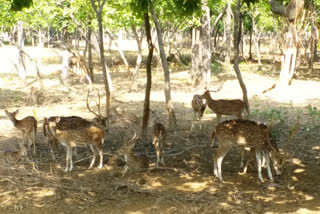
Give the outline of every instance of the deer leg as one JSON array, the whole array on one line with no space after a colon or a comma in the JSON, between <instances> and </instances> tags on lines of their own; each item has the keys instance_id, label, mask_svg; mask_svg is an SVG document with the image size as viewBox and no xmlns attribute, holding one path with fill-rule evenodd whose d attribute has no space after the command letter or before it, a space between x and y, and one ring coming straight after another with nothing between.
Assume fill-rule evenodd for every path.
<instances>
[{"instance_id":1,"label":"deer leg","mask_svg":"<svg viewBox=\"0 0 320 214\"><path fill-rule=\"evenodd\" d=\"M91 163L89 167L90 170L93 166L94 165L97 154L98 153L96 148L91 144L90 145L89 144L90 148L94 154L93 158L92 159Z\"/></svg>"},{"instance_id":2,"label":"deer leg","mask_svg":"<svg viewBox=\"0 0 320 214\"><path fill-rule=\"evenodd\" d=\"M159 166L160 161L160 157L159 144L158 139L155 135L153 143L155 147L157 158L157 166Z\"/></svg>"},{"instance_id":3,"label":"deer leg","mask_svg":"<svg viewBox=\"0 0 320 214\"><path fill-rule=\"evenodd\" d=\"M165 143L163 139L162 138L162 142L160 146L160 157L161 161L160 159L162 165L165 165L164 156L164 143Z\"/></svg>"},{"instance_id":4,"label":"deer leg","mask_svg":"<svg viewBox=\"0 0 320 214\"><path fill-rule=\"evenodd\" d=\"M36 131L34 128L32 134L33 136L32 137L33 141L32 139L33 147L33 151L34 149L33 154L35 154L36 150L35 146L36 140Z\"/></svg>"},{"instance_id":5,"label":"deer leg","mask_svg":"<svg viewBox=\"0 0 320 214\"><path fill-rule=\"evenodd\" d=\"M192 120L191 130L191 132L194 128L196 120L196 112L193 112L193 117L192 118L193 122Z\"/></svg>"},{"instance_id":6,"label":"deer leg","mask_svg":"<svg viewBox=\"0 0 320 214\"><path fill-rule=\"evenodd\" d=\"M268 152L264 152L264 157L267 167L268 175L269 179L273 182L274 181L273 178L271 169L270 164L270 159L269 154Z\"/></svg>"},{"instance_id":7,"label":"deer leg","mask_svg":"<svg viewBox=\"0 0 320 214\"><path fill-rule=\"evenodd\" d=\"M223 181L222 176L222 172L221 168L222 162L225 156L231 147L232 146L222 146L220 145L217 150L215 154L214 161L214 175L218 177L220 181Z\"/></svg>"},{"instance_id":8,"label":"deer leg","mask_svg":"<svg viewBox=\"0 0 320 214\"><path fill-rule=\"evenodd\" d=\"M67 146L66 157L66 165L65 172L68 172L69 171L70 159L70 151L73 149L69 146Z\"/></svg>"},{"instance_id":9,"label":"deer leg","mask_svg":"<svg viewBox=\"0 0 320 214\"><path fill-rule=\"evenodd\" d=\"M201 118L201 112L198 112L199 124L200 129L202 129Z\"/></svg>"},{"instance_id":10,"label":"deer leg","mask_svg":"<svg viewBox=\"0 0 320 214\"><path fill-rule=\"evenodd\" d=\"M98 152L100 157L99 168L101 169L103 166L103 153L102 146L98 144L97 146L96 144L96 148ZM104 140L105 139L102 139L102 144Z\"/></svg>"},{"instance_id":11,"label":"deer leg","mask_svg":"<svg viewBox=\"0 0 320 214\"><path fill-rule=\"evenodd\" d=\"M257 163L258 177L261 182L264 182L261 172L261 150L259 149L255 149L256 159Z\"/></svg>"}]
</instances>

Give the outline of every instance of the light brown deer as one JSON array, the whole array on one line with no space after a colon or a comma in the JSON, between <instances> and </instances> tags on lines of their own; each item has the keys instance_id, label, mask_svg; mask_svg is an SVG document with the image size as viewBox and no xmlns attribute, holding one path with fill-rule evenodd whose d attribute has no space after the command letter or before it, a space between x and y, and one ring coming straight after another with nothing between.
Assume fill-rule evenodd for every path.
<instances>
[{"instance_id":1,"label":"light brown deer","mask_svg":"<svg viewBox=\"0 0 320 214\"><path fill-rule=\"evenodd\" d=\"M125 142L121 148L119 149L118 154L123 155L125 160L126 164L124 171L124 175L125 174L129 171L138 171L149 168L149 158L145 155L144 154L138 155L136 154L132 151L135 145L135 143L138 138L136 136L136 132L133 137L131 139L127 140L125 140Z\"/></svg>"},{"instance_id":2,"label":"light brown deer","mask_svg":"<svg viewBox=\"0 0 320 214\"><path fill-rule=\"evenodd\" d=\"M35 154L36 133L37 131L37 121L33 116L29 116L24 118L20 120L16 119L16 115L19 113L19 109L14 112L12 112L12 113L6 110L5 111L5 112L8 117L16 128L20 130L22 134L22 142L27 145L28 149L30 149L30 147L33 143L33 153Z\"/></svg>"},{"instance_id":3,"label":"light brown deer","mask_svg":"<svg viewBox=\"0 0 320 214\"><path fill-rule=\"evenodd\" d=\"M254 149L255 154L257 163L258 177L261 182L264 182L261 172L262 158L264 157L266 162L268 173L269 178L272 182L273 180L270 163L270 156L273 163L273 167L275 170L277 175L280 175L281 173L280 169L282 165L280 163L280 155L275 144L271 142L270 133L269 129L266 125L258 123L254 121L244 120L229 120L231 121L226 121L217 125L213 132L213 139L218 141L218 148L215 153L214 158L214 175L218 177L221 182L222 178L221 166L223 159L232 146L239 146L245 148L249 148Z\"/></svg>"},{"instance_id":4,"label":"light brown deer","mask_svg":"<svg viewBox=\"0 0 320 214\"><path fill-rule=\"evenodd\" d=\"M239 99L227 100L223 99L215 100L211 98L210 92L217 92L221 90L223 83L224 82L222 82L219 87L216 91L206 89L204 93L200 96L203 99L205 99L208 106L217 116L218 123L220 123L220 119L222 115L234 115L239 119L243 118L242 117L242 113L246 108L247 114L249 114L249 110L247 105L243 101Z\"/></svg>"},{"instance_id":5,"label":"light brown deer","mask_svg":"<svg viewBox=\"0 0 320 214\"><path fill-rule=\"evenodd\" d=\"M54 116L49 118L48 117L47 121L55 121L59 118L60 118L59 122L56 125L59 129L64 130L72 128L74 128L75 124L80 124L81 126L86 125L90 125L90 122L80 117L76 116L62 117ZM53 149L57 147L58 141L54 135L50 131L48 126L48 122L44 121L43 126L43 132L50 149L51 156L53 160L55 160L55 156L53 150Z\"/></svg>"},{"instance_id":6,"label":"light brown deer","mask_svg":"<svg viewBox=\"0 0 320 214\"><path fill-rule=\"evenodd\" d=\"M156 120L155 119L153 126L152 132L153 136L153 144L155 148L157 157L157 165L158 167L160 163L163 165L165 165L164 156L164 149L166 145L167 137L167 132L165 126L160 122Z\"/></svg>"},{"instance_id":7,"label":"light brown deer","mask_svg":"<svg viewBox=\"0 0 320 214\"><path fill-rule=\"evenodd\" d=\"M199 122L200 129L202 128L201 123L201 119L206 108L207 104L203 102L203 101L200 96L201 95L196 94L195 96L194 94L191 104L193 111L193 121L191 127L191 129L192 131L195 126L196 121L198 118Z\"/></svg>"},{"instance_id":8,"label":"light brown deer","mask_svg":"<svg viewBox=\"0 0 320 214\"><path fill-rule=\"evenodd\" d=\"M100 157L99 168L102 168L103 164L103 154L102 145L104 142L104 130L97 127L92 123L88 121L79 123L80 122L73 122L69 121L69 126L62 126L63 123L59 123L61 119L60 117L53 117L50 121L46 118L44 119L44 123L47 128L48 132L59 142L63 145L67 147L66 161L66 165L65 172L72 171L73 167L72 156L72 148L82 146L89 146L94 154L89 169L93 167L97 155L101 156Z\"/></svg>"}]
</instances>

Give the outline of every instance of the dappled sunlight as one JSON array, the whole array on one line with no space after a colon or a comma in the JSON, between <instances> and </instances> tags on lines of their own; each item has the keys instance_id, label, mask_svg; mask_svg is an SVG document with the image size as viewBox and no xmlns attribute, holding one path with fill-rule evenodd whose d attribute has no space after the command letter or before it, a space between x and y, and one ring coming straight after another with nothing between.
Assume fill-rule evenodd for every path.
<instances>
[{"instance_id":1,"label":"dappled sunlight","mask_svg":"<svg viewBox=\"0 0 320 214\"><path fill-rule=\"evenodd\" d=\"M208 187L213 184L212 183L207 181L203 182L187 182L182 185L176 187L177 190L183 191L187 191L198 192L203 191L203 190L208 188Z\"/></svg>"}]
</instances>

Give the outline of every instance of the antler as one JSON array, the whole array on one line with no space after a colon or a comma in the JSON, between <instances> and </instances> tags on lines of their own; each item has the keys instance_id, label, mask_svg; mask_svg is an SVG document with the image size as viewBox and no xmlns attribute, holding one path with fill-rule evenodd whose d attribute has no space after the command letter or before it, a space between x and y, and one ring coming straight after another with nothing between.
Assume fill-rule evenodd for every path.
<instances>
[{"instance_id":1,"label":"antler","mask_svg":"<svg viewBox=\"0 0 320 214\"><path fill-rule=\"evenodd\" d=\"M96 104L98 109L98 114L91 109L89 105L89 98L90 90L88 90L87 98L86 103L86 105L88 110L99 118L102 119L103 117L100 110L100 103L101 105L100 101L100 97L99 90L97 94L98 98L98 103L96 100Z\"/></svg>"},{"instance_id":2,"label":"antler","mask_svg":"<svg viewBox=\"0 0 320 214\"><path fill-rule=\"evenodd\" d=\"M223 85L225 81L223 80L220 84L218 89L216 90L209 90L206 88L205 90L212 92L219 92L222 88Z\"/></svg>"}]
</instances>

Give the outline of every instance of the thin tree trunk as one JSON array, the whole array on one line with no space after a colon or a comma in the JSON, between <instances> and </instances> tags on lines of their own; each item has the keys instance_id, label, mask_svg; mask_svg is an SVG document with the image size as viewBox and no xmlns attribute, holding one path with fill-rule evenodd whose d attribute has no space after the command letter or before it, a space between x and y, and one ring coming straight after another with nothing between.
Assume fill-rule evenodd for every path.
<instances>
[{"instance_id":1,"label":"thin tree trunk","mask_svg":"<svg viewBox=\"0 0 320 214\"><path fill-rule=\"evenodd\" d=\"M100 57L103 74L104 83L105 87L106 97L106 127L109 127L110 117L110 101L111 95L109 87L109 83L108 79L109 77L107 74L107 67L105 62L104 49L103 35L102 16L102 11L106 0L103 0L102 4L99 0L98 5L98 9L97 6L95 4L94 0L91 0L91 4L96 14L98 22L99 30L99 43Z\"/></svg>"},{"instance_id":2,"label":"thin tree trunk","mask_svg":"<svg viewBox=\"0 0 320 214\"><path fill-rule=\"evenodd\" d=\"M23 54L24 45L25 37L23 25L23 23L22 21L18 21L17 26L17 46L19 53L19 57L18 74L19 76L24 83L25 85L26 83L26 69L25 60Z\"/></svg>"},{"instance_id":3,"label":"thin tree trunk","mask_svg":"<svg viewBox=\"0 0 320 214\"><path fill-rule=\"evenodd\" d=\"M226 13L226 22L225 26L226 32L226 40L225 47L226 53L225 58L225 62L227 65L228 66L230 65L231 55L231 12L232 14L231 7L231 1L228 2L228 7Z\"/></svg>"},{"instance_id":4,"label":"thin tree trunk","mask_svg":"<svg viewBox=\"0 0 320 214\"><path fill-rule=\"evenodd\" d=\"M163 41L162 34L159 22L152 5L150 2L149 6L152 17L155 24L157 33L159 50L160 50L160 55L164 72L164 76L165 80L164 90L166 102L166 106L168 111L169 117L169 129L175 129L176 127L176 120L175 113L171 97L170 75L168 64L165 53Z\"/></svg>"},{"instance_id":5,"label":"thin tree trunk","mask_svg":"<svg viewBox=\"0 0 320 214\"><path fill-rule=\"evenodd\" d=\"M138 86L138 76L141 65L142 59L142 47L143 33L143 29L140 30L141 34L140 36L139 36L135 26L133 23L131 26L131 28L134 34L137 44L138 49L138 53L136 61L136 65L134 71L132 80L133 82L132 86L132 90L137 90Z\"/></svg>"},{"instance_id":6,"label":"thin tree trunk","mask_svg":"<svg viewBox=\"0 0 320 214\"><path fill-rule=\"evenodd\" d=\"M93 83L94 81L94 74L93 70L92 53L92 46L91 42L92 30L91 26L89 26L88 31L86 44L88 45L88 65L90 74L89 74L92 81ZM90 42L87 42L88 41Z\"/></svg>"},{"instance_id":7,"label":"thin tree trunk","mask_svg":"<svg viewBox=\"0 0 320 214\"><path fill-rule=\"evenodd\" d=\"M258 61L258 64L261 65L261 58L259 46L259 41L258 32L255 22L254 17L255 19L254 15L251 16L252 20L252 26L254 34L253 35L253 40L256 50L257 57Z\"/></svg>"},{"instance_id":8,"label":"thin tree trunk","mask_svg":"<svg viewBox=\"0 0 320 214\"><path fill-rule=\"evenodd\" d=\"M202 26L201 24L202 30L202 40L201 38L202 44L202 85L209 88L211 83L211 40L210 19L210 10L208 6L208 2L207 0L203 0L203 6L202 10L204 11L204 16L201 18L202 22L201 20Z\"/></svg>"},{"instance_id":9,"label":"thin tree trunk","mask_svg":"<svg viewBox=\"0 0 320 214\"><path fill-rule=\"evenodd\" d=\"M142 126L141 135L145 135L147 131L148 124L150 113L150 97L152 81L151 67L153 54L153 46L152 42L151 29L150 25L148 12L145 12L144 17L145 28L148 46L149 51L146 64L146 73L147 79L145 95L144 106L143 115Z\"/></svg>"},{"instance_id":10,"label":"thin tree trunk","mask_svg":"<svg viewBox=\"0 0 320 214\"><path fill-rule=\"evenodd\" d=\"M247 96L247 90L244 82L242 78L241 72L239 68L239 42L241 35L239 30L240 16L240 9L241 7L240 0L237 0L237 6L234 21L234 64L234 69L236 73L239 83L243 93L243 101L245 102L246 106L247 113L250 114L248 97Z\"/></svg>"},{"instance_id":11,"label":"thin tree trunk","mask_svg":"<svg viewBox=\"0 0 320 214\"><path fill-rule=\"evenodd\" d=\"M249 48L249 60L252 60L252 39L253 35L252 37L253 31L253 30L251 27L250 33Z\"/></svg>"}]
</instances>

